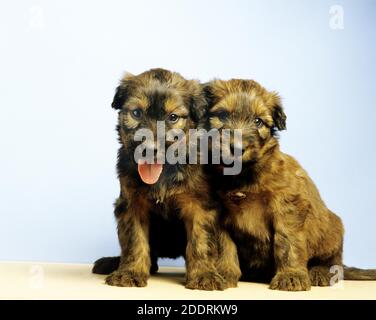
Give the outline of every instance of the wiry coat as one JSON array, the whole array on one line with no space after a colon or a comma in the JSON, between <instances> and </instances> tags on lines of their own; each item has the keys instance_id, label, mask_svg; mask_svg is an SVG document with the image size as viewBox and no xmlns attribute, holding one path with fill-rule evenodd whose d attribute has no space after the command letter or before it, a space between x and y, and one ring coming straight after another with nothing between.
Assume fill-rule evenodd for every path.
<instances>
[{"instance_id":1,"label":"wiry coat","mask_svg":"<svg viewBox=\"0 0 376 320\"><path fill-rule=\"evenodd\" d=\"M93 271L101 271L109 267L119 267L105 279L108 284L119 286L145 286L150 273L157 270L157 257L170 257L185 256L187 265L186 288L210 290L219 289L235 285L240 275L235 247L229 237L222 233L218 225L218 204L212 196L205 174L200 165L181 164L164 164L161 176L155 184L145 184L140 178L134 158L135 149L140 142L134 141L135 132L141 128L148 128L156 137L157 121L165 121L169 129L180 129L187 133L189 129L196 128L205 115L207 105L198 81L187 80L178 74L161 69L153 69L136 76L126 75L117 89L112 106L119 111L119 120L118 129L121 146L119 151L117 168L121 187L120 196L115 206L115 214L118 225L118 233L121 250L121 259L111 258L99 260ZM233 254L231 263L227 259L226 270L222 269L219 257L223 251L219 245L232 247ZM166 120L173 113L179 120L170 123ZM135 118L132 114L136 107L142 116Z\"/></svg>"},{"instance_id":2,"label":"wiry coat","mask_svg":"<svg viewBox=\"0 0 376 320\"><path fill-rule=\"evenodd\" d=\"M222 175L223 165L206 166L212 180L211 184L220 195L227 212L223 217L223 223L237 245L240 263L244 279L260 281L271 281L270 288L284 290L308 290L311 285L327 286L334 275L330 271L331 266L337 265L342 268L342 254L344 229L340 218L328 209L321 198L318 190L306 172L294 158L280 151L276 131L286 129L286 119L279 96L274 92L269 92L253 80L232 80L227 81L215 80L207 84L205 89L209 104L208 128L225 129L242 129L242 172L237 176ZM361 274L367 278L375 278L375 271L369 270ZM345 277L354 278L354 272L345 271ZM231 155L231 150L223 149L223 156ZM362 278L358 272L357 279Z\"/></svg>"}]
</instances>

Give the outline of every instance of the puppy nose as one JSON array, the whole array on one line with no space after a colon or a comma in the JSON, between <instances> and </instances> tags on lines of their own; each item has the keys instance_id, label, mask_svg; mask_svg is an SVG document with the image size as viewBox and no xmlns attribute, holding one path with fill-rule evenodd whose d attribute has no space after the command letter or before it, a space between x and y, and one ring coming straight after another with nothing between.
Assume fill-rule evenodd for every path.
<instances>
[{"instance_id":1,"label":"puppy nose","mask_svg":"<svg viewBox=\"0 0 376 320\"><path fill-rule=\"evenodd\" d=\"M243 154L245 150L246 149L242 146L231 144L230 145L230 151L232 155L240 155L238 154L243 155Z\"/></svg>"}]
</instances>

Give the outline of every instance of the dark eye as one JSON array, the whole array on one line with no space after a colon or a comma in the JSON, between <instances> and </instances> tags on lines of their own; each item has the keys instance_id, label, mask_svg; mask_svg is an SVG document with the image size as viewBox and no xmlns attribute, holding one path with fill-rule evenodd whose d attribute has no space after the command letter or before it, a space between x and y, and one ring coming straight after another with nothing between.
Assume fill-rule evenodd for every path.
<instances>
[{"instance_id":1,"label":"dark eye","mask_svg":"<svg viewBox=\"0 0 376 320\"><path fill-rule=\"evenodd\" d=\"M256 118L254 121L254 123L255 123L257 128L261 128L262 127L264 123L263 122L260 118Z\"/></svg>"},{"instance_id":2,"label":"dark eye","mask_svg":"<svg viewBox=\"0 0 376 320\"><path fill-rule=\"evenodd\" d=\"M133 118L138 119L140 119L141 118L143 113L141 109L137 108L139 109L135 109L131 111L131 113L133 117Z\"/></svg>"},{"instance_id":3,"label":"dark eye","mask_svg":"<svg viewBox=\"0 0 376 320\"><path fill-rule=\"evenodd\" d=\"M170 114L168 117L168 121L171 123L176 123L179 119L180 117L178 115L174 114Z\"/></svg>"}]
</instances>

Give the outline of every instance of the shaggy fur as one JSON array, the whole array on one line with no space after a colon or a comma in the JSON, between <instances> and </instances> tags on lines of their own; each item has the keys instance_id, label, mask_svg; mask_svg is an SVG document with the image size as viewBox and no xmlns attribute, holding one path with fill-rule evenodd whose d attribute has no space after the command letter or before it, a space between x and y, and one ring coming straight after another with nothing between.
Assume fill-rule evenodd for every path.
<instances>
[{"instance_id":1,"label":"shaggy fur","mask_svg":"<svg viewBox=\"0 0 376 320\"><path fill-rule=\"evenodd\" d=\"M157 183L150 185L144 183L139 176L137 165L134 160L134 150L140 143L133 140L136 129L147 128L156 134L156 120L165 121L167 129L176 128L181 129L188 133L189 129L198 127L206 112L206 104L201 87L197 81L187 80L178 74L161 69L153 69L136 76L127 75L123 78L116 92L112 106L119 111L118 133L121 146L119 150L117 169L121 187L120 196L115 205L115 214L118 225L118 235L121 248L121 257L99 259L92 271L100 273L105 273L118 266L106 279L107 284L117 286L145 286L150 273L157 270L157 258L185 256L187 269L186 276L186 287L192 289L221 290L228 286L235 286L240 275L235 246L228 235L222 232L218 225L218 205L211 193L201 165L164 164L162 173ZM131 114L136 108L141 110L142 117L135 117ZM179 120L172 122L166 121L173 113ZM226 257L219 260L225 251Z\"/></svg>"},{"instance_id":2,"label":"shaggy fur","mask_svg":"<svg viewBox=\"0 0 376 320\"><path fill-rule=\"evenodd\" d=\"M276 131L286 129L286 116L282 108L279 96L274 92L269 92L253 80L233 80L226 81L215 80L205 86L206 95L209 101L209 117L206 127L220 129L243 129L242 144L242 172L235 176L222 176L223 165L209 166L207 168L212 178L212 186L220 194L227 211L223 219L223 223L232 236L237 246L242 271L244 279L260 281L270 281L270 288L290 291L309 290L311 285L318 286L328 286L333 275L329 268L334 265L342 266L342 253L344 229L340 218L326 207L310 177L294 158L280 151ZM345 279L376 279L375 270L345 269ZM222 150L225 157L232 154L236 145Z\"/></svg>"}]
</instances>

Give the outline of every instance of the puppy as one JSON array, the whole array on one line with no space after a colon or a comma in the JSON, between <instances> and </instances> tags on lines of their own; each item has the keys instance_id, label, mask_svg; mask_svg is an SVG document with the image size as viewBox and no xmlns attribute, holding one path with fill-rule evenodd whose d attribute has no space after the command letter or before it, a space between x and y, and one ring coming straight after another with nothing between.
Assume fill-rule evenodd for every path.
<instances>
[{"instance_id":1,"label":"puppy","mask_svg":"<svg viewBox=\"0 0 376 320\"><path fill-rule=\"evenodd\" d=\"M328 286L334 274L330 272L330 268L335 265L342 267L342 254L344 229L340 218L326 207L311 179L294 158L280 151L276 133L280 130L286 129L286 116L282 108L279 96L274 92L269 92L253 80L232 80L227 81L215 80L205 86L205 90L209 105L208 129L242 129L242 143L233 140L229 147L222 146L222 157L232 157L237 147L241 158L242 167L240 175L222 175L223 165L211 165L206 168L213 179L212 185L220 196L227 210L223 223L237 245L241 269L245 280L270 281L270 288L290 291L309 290L311 285L318 286ZM362 270L354 268L345 268L344 279L376 279L376 270Z\"/></svg>"},{"instance_id":2,"label":"puppy","mask_svg":"<svg viewBox=\"0 0 376 320\"><path fill-rule=\"evenodd\" d=\"M113 267L119 262L117 270L111 273L106 279L107 284L117 286L146 286L150 271L156 271L156 258L162 256L176 257L183 254L186 259L186 287L191 289L214 290L221 290L237 281L240 275L236 259L236 249L229 237L219 231L218 222L218 205L212 196L201 165L160 163L159 152L162 147L160 141L147 145L146 152L150 151L155 157L151 163L136 162L134 158L136 150L140 143L134 139L139 129L148 129L155 138L158 134L157 120L165 123L167 129L181 129L188 135L188 130L199 126L200 120L204 117L207 107L201 86L197 81L187 80L177 73L161 69L153 69L136 76L126 75L117 88L112 107L119 111L118 124L119 140L121 144L118 154L117 170L120 182L120 196L115 206L115 214L118 225L118 234L121 251L120 259L110 258L102 262ZM226 263L222 265L220 257L224 252L223 248L233 245L234 259L229 263L229 257L225 259ZM172 143L165 140L166 148ZM164 222L165 229L159 229ZM216 270L221 270L222 275ZM232 269L227 266L231 264Z\"/></svg>"}]
</instances>

